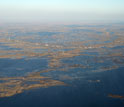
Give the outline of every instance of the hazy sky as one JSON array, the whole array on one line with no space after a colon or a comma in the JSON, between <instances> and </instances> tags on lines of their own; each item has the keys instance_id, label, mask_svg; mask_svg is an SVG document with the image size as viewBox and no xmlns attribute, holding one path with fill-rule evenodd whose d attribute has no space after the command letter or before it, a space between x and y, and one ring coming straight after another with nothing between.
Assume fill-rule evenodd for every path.
<instances>
[{"instance_id":1,"label":"hazy sky","mask_svg":"<svg viewBox=\"0 0 124 107\"><path fill-rule=\"evenodd\" d=\"M3 21L18 21L23 22L28 21L28 22L32 21L49 22L49 21L53 22L66 21L64 22L71 21L79 22L82 21L124 21L124 0L0 0L0 20Z\"/></svg>"}]
</instances>

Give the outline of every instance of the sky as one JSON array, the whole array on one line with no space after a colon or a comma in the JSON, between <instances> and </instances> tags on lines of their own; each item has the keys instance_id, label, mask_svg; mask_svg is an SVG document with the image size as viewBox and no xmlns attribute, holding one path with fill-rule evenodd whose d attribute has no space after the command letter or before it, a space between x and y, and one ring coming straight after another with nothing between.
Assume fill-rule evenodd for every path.
<instances>
[{"instance_id":1,"label":"sky","mask_svg":"<svg viewBox=\"0 0 124 107\"><path fill-rule=\"evenodd\" d=\"M99 21L124 21L124 0L0 0L0 20L4 22L46 22L72 22Z\"/></svg>"}]
</instances>

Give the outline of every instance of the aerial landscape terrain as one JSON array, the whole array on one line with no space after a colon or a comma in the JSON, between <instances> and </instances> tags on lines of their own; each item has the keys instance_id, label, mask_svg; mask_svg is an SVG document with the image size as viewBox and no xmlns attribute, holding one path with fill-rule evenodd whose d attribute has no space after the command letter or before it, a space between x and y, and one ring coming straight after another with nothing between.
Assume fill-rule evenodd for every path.
<instances>
[{"instance_id":1,"label":"aerial landscape terrain","mask_svg":"<svg viewBox=\"0 0 124 107\"><path fill-rule=\"evenodd\" d=\"M39 106L42 105L46 105L48 106L53 105L57 106L70 105L76 106L77 105L99 106L112 105L120 106L124 105L124 82L123 78L124 74L123 70L124 68L124 36L123 38L124 30L124 24L95 24L87 25L83 24L79 25L29 25L16 25L11 24L7 25L1 25L0 32L0 103L3 107L8 105L16 106L20 107L24 105L33 105L35 100L35 105Z\"/></svg>"},{"instance_id":2,"label":"aerial landscape terrain","mask_svg":"<svg viewBox=\"0 0 124 107\"><path fill-rule=\"evenodd\" d=\"M124 107L124 0L0 0L0 107Z\"/></svg>"}]
</instances>

